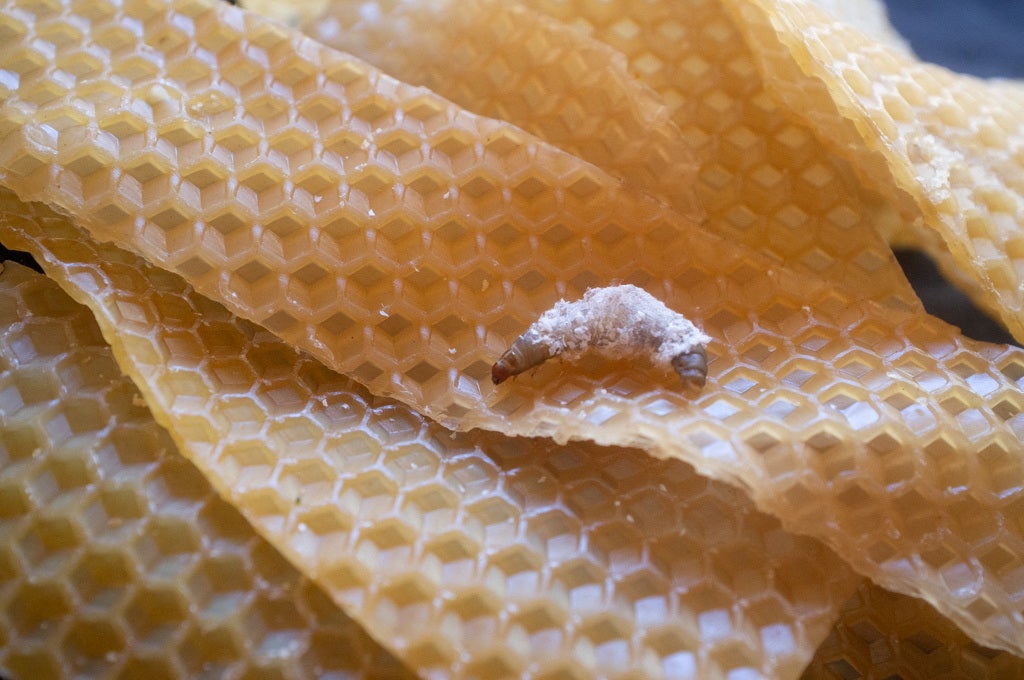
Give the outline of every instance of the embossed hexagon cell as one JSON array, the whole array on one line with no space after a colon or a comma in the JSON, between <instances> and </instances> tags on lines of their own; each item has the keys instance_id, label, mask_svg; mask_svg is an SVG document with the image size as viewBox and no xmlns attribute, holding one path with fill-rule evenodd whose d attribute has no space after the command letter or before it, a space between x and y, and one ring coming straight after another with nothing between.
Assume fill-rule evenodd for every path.
<instances>
[{"instance_id":1,"label":"embossed hexagon cell","mask_svg":"<svg viewBox=\"0 0 1024 680\"><path fill-rule=\"evenodd\" d=\"M431 538L424 542L427 563L441 585L452 585L479 579L480 568L477 557L481 549L480 544L467 536L465 532L451 531Z\"/></svg>"},{"instance_id":2,"label":"embossed hexagon cell","mask_svg":"<svg viewBox=\"0 0 1024 680\"><path fill-rule=\"evenodd\" d=\"M456 520L459 507L459 499L448 487L437 484L428 484L416 488L407 493L402 508L402 514L412 525L417 527L420 534L427 538L444 533ZM448 553L447 549L438 547L440 553Z\"/></svg>"},{"instance_id":3,"label":"embossed hexagon cell","mask_svg":"<svg viewBox=\"0 0 1024 680\"><path fill-rule=\"evenodd\" d=\"M144 587L138 589L124 610L124 618L133 640L148 646L159 648L172 642L177 632L189 615L189 602L177 591L170 588Z\"/></svg>"},{"instance_id":4,"label":"embossed hexagon cell","mask_svg":"<svg viewBox=\"0 0 1024 680\"><path fill-rule=\"evenodd\" d=\"M73 609L74 601L70 592L62 584L53 582L35 584L25 583L16 589L9 600L8 615L13 630L25 638L30 639L41 637L45 632L61 622Z\"/></svg>"},{"instance_id":5,"label":"embossed hexagon cell","mask_svg":"<svg viewBox=\"0 0 1024 680\"><path fill-rule=\"evenodd\" d=\"M75 518L63 516L34 516L30 523L24 523L24 533L15 543L26 565L41 574L56 574L67 568L68 562L79 550L84 542L84 534Z\"/></svg>"},{"instance_id":6,"label":"embossed hexagon cell","mask_svg":"<svg viewBox=\"0 0 1024 680\"><path fill-rule=\"evenodd\" d=\"M88 551L80 557L69 575L69 579L82 606L102 611L120 607L122 599L128 590L128 586L136 580L135 566L128 557L117 551Z\"/></svg>"}]
</instances>

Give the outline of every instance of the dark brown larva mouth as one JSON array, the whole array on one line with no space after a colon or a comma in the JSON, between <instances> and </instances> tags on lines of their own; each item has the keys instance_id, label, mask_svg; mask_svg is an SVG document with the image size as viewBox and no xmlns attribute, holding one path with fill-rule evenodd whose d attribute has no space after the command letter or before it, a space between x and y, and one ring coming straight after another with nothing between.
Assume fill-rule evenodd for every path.
<instances>
[{"instance_id":1,"label":"dark brown larva mouth","mask_svg":"<svg viewBox=\"0 0 1024 680\"><path fill-rule=\"evenodd\" d=\"M492 367L492 382L496 385L500 384L513 375L513 371L506 358L503 355Z\"/></svg>"},{"instance_id":2,"label":"dark brown larva mouth","mask_svg":"<svg viewBox=\"0 0 1024 680\"><path fill-rule=\"evenodd\" d=\"M707 375L707 359L706 350L701 346L691 351L682 353L672 359L672 365L686 387L702 388L706 383Z\"/></svg>"}]
</instances>

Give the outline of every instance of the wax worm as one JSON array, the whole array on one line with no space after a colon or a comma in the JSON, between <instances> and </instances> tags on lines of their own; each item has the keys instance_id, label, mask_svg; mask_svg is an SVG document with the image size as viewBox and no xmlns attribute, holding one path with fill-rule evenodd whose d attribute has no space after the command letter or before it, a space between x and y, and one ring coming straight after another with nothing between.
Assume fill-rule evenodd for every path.
<instances>
[{"instance_id":1,"label":"wax worm","mask_svg":"<svg viewBox=\"0 0 1024 680\"><path fill-rule=\"evenodd\" d=\"M674 368L686 387L703 387L707 376L707 358L705 346L711 339L682 315L667 308L664 304L642 289L632 285L588 289L582 299L572 302L561 300L539 317L511 346L492 367L492 381L497 384L539 365L554 355L574 359L591 350L613 359L647 356L654 364Z\"/></svg>"}]
</instances>

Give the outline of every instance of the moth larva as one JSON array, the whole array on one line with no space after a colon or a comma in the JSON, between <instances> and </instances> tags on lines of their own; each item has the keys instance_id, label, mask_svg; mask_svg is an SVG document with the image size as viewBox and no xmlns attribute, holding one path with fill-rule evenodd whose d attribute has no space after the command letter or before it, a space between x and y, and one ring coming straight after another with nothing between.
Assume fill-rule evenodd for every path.
<instances>
[{"instance_id":1,"label":"moth larva","mask_svg":"<svg viewBox=\"0 0 1024 680\"><path fill-rule=\"evenodd\" d=\"M539 317L511 346L492 367L492 381L497 384L541 364L555 355L575 359L591 348L610 358L622 358L646 355L655 365L672 366L687 387L703 387L707 376L707 358L705 346L711 339L682 315L669 309L661 302L642 289L631 284L589 289L581 300L570 302L561 300Z\"/></svg>"}]
</instances>

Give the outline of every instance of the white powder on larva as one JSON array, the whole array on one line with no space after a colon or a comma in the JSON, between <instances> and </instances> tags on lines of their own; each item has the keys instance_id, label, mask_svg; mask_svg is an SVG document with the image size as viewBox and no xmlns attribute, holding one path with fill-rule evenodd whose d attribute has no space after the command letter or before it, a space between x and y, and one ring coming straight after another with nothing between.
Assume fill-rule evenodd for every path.
<instances>
[{"instance_id":1,"label":"white powder on larva","mask_svg":"<svg viewBox=\"0 0 1024 680\"><path fill-rule=\"evenodd\" d=\"M704 348L710 338L682 315L669 309L661 302L642 289L631 284L610 287L589 289L581 300L570 302L562 300L540 317L512 346L495 365L493 376L496 383L529 369L556 355L573 360L589 350L614 359L645 355L656 365L675 367L687 381L680 364L672 364L695 354L704 357Z\"/></svg>"},{"instance_id":2,"label":"white powder on larva","mask_svg":"<svg viewBox=\"0 0 1024 680\"><path fill-rule=\"evenodd\" d=\"M573 359L592 349L614 360L646 353L655 364L669 366L674 357L706 344L711 339L682 315L669 309L660 301L642 289L631 285L589 289L582 299L574 302L560 301L551 309L545 312L530 328L539 344L548 347L551 354Z\"/></svg>"}]
</instances>

